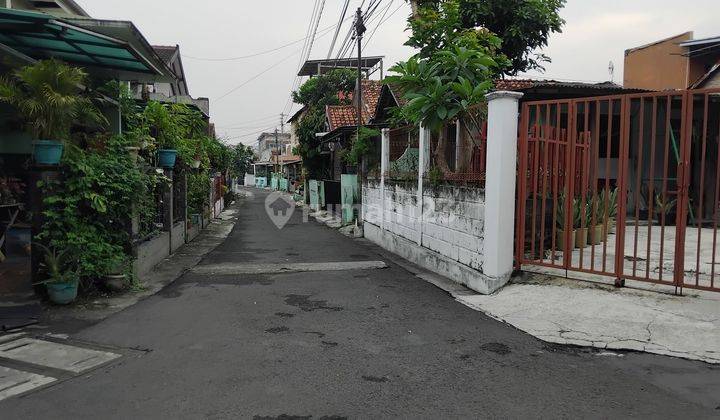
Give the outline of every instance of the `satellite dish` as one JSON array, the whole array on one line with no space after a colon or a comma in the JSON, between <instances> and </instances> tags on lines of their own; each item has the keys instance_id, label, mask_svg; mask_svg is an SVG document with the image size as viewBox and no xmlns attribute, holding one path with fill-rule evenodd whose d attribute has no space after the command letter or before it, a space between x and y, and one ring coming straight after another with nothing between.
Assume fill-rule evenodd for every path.
<instances>
[{"instance_id":1,"label":"satellite dish","mask_svg":"<svg viewBox=\"0 0 720 420\"><path fill-rule=\"evenodd\" d=\"M610 61L608 67L608 71L610 76L610 80L613 82L614 82L614 78L615 66L613 62L614 61Z\"/></svg>"}]
</instances>

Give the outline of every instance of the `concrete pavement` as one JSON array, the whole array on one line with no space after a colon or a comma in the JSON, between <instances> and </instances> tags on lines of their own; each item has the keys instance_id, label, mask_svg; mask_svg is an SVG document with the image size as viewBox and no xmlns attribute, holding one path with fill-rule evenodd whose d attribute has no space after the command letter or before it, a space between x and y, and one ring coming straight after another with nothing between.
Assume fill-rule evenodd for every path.
<instances>
[{"instance_id":1,"label":"concrete pavement","mask_svg":"<svg viewBox=\"0 0 720 420\"><path fill-rule=\"evenodd\" d=\"M578 281L540 275L525 274L525 278L507 286L493 295L458 296L460 302L516 327L545 341L611 350L633 350L685 358L720 364L720 297L717 293L686 290L686 296L675 296L651 291L626 288L618 289L610 285Z\"/></svg>"},{"instance_id":2,"label":"concrete pavement","mask_svg":"<svg viewBox=\"0 0 720 420\"><path fill-rule=\"evenodd\" d=\"M159 293L75 335L71 339L133 352L85 375L58 380L38 391L0 402L0 412L8 418L352 418L557 418L598 417L716 418L720 404L720 370L715 366L660 356L628 353L619 357L588 349L551 345L458 303L448 294L404 268L397 259L361 240L352 240L322 225L305 222L297 211L282 231L275 228L264 211L264 192L253 190L253 196L242 201L233 231L225 241L202 260L195 271L189 271ZM342 271L314 271L283 273L208 273L224 265L273 266L297 263L341 263L383 261L388 267L353 268Z\"/></svg>"}]
</instances>

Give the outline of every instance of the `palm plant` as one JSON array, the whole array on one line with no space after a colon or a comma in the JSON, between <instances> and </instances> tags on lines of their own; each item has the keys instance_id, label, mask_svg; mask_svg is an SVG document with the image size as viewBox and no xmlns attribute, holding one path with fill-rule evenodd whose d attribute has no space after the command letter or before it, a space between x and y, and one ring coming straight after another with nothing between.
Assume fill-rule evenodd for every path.
<instances>
[{"instance_id":1,"label":"palm plant","mask_svg":"<svg viewBox=\"0 0 720 420\"><path fill-rule=\"evenodd\" d=\"M18 69L10 77L6 76L0 77L0 101L10 104L17 108L35 139L66 141L70 138L72 125L83 125L93 127L104 127L108 121L85 93L85 85L88 75L81 69L70 66L59 61L51 59Z\"/></svg>"}]
</instances>

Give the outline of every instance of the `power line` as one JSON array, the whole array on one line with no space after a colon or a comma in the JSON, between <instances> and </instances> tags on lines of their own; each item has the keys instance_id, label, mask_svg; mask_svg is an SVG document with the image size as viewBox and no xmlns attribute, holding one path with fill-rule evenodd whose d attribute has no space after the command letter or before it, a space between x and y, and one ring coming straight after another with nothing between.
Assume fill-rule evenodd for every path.
<instances>
[{"instance_id":1,"label":"power line","mask_svg":"<svg viewBox=\"0 0 720 420\"><path fill-rule=\"evenodd\" d=\"M263 117L257 119L244 121L236 123L237 124L244 124L255 123L263 121L268 121L271 119L275 119L277 116L277 114L274 114ZM226 127L218 127L221 128L228 128L228 126L224 126ZM237 128L237 125L232 126Z\"/></svg>"},{"instance_id":2,"label":"power line","mask_svg":"<svg viewBox=\"0 0 720 420\"><path fill-rule=\"evenodd\" d=\"M306 34L308 41L310 37L311 29L316 18L316 11L318 10L319 2L321 0L316 0L314 6L311 16ZM296 73L298 73L300 68L307 59L305 58L307 50L308 42L306 41L304 45L301 53L300 60L297 66L298 70ZM285 113L292 109L292 96L288 95L287 101L282 111ZM299 86L299 82L301 79L301 77L296 75L293 81L291 88L291 92L296 90ZM316 23L319 24L319 19ZM315 36L313 35L313 41ZM323 1L323 7L324 5L324 0Z\"/></svg>"},{"instance_id":3,"label":"power line","mask_svg":"<svg viewBox=\"0 0 720 420\"><path fill-rule=\"evenodd\" d=\"M297 55L300 51L295 51L294 53L286 57L267 68L234 88L214 100L216 102L223 99L251 82L255 80L269 71L292 58Z\"/></svg>"},{"instance_id":4,"label":"power line","mask_svg":"<svg viewBox=\"0 0 720 420\"><path fill-rule=\"evenodd\" d=\"M320 0L315 0L313 8L306 32L306 41L303 45L303 48L300 56L300 60L297 66L300 66L304 60L305 53L307 49L310 36L315 19L319 4Z\"/></svg>"},{"instance_id":5,"label":"power line","mask_svg":"<svg viewBox=\"0 0 720 420\"><path fill-rule=\"evenodd\" d=\"M239 139L248 137L256 135L267 132L277 127L273 126L272 126L261 130L249 133L247 133L230 137L227 139Z\"/></svg>"},{"instance_id":6,"label":"power line","mask_svg":"<svg viewBox=\"0 0 720 420\"><path fill-rule=\"evenodd\" d=\"M342 24L344 21L349 5L350 0L345 0L345 2L341 15L340 20L336 28L336 32L335 33L331 44L328 53L327 58L328 60L331 56L334 49L337 38L341 29Z\"/></svg>"},{"instance_id":7,"label":"power line","mask_svg":"<svg viewBox=\"0 0 720 420\"><path fill-rule=\"evenodd\" d=\"M241 84L232 89L226 93L215 99L216 102L222 99L248 84L269 71L283 63L296 55L302 51L298 50L291 55L286 57L267 68L261 72L252 77ZM330 32L326 32L316 38L320 38L329 33Z\"/></svg>"},{"instance_id":8,"label":"power line","mask_svg":"<svg viewBox=\"0 0 720 420\"><path fill-rule=\"evenodd\" d=\"M363 47L363 51L372 39L374 35L381 25L382 25L386 22L398 11L405 5L402 3L389 15L385 19L385 15L386 15L394 0L391 1L381 18L377 26L373 30L366 41Z\"/></svg>"},{"instance_id":9,"label":"power line","mask_svg":"<svg viewBox=\"0 0 720 420\"><path fill-rule=\"evenodd\" d=\"M313 35L310 39L310 42L308 50L306 54L306 56L305 60L307 60L311 54L315 39L317 34L317 30L321 20L326 0L322 0L321 6L318 14L317 19L313 33Z\"/></svg>"},{"instance_id":10,"label":"power line","mask_svg":"<svg viewBox=\"0 0 720 420\"><path fill-rule=\"evenodd\" d=\"M182 58L188 58L192 60L205 61L215 62L234 61L255 57L267 54L278 51L285 48L295 45L307 40L309 36L303 38L283 45L275 48L248 55L235 57L221 58L206 58L198 57L182 54ZM338 25L332 25L321 29L317 32L323 33L333 29Z\"/></svg>"}]
</instances>

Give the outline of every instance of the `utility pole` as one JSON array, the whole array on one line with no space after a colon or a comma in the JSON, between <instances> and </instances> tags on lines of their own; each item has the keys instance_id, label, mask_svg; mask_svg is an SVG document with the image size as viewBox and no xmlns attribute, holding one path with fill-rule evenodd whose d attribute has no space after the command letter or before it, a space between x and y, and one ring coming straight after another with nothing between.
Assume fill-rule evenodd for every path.
<instances>
[{"instance_id":1,"label":"utility pole","mask_svg":"<svg viewBox=\"0 0 720 420\"><path fill-rule=\"evenodd\" d=\"M284 112L280 114L281 132L283 135L284 133L284 129L285 121L284 123L285 116Z\"/></svg>"},{"instance_id":2,"label":"utility pole","mask_svg":"<svg viewBox=\"0 0 720 420\"><path fill-rule=\"evenodd\" d=\"M362 90L361 86L362 78L362 39L366 29L363 22L363 18L361 8L358 8L356 14L356 22L355 29L357 41L358 55L357 74L358 72L357 93L357 135L356 139L359 139L360 135L360 128L363 123L362 110Z\"/></svg>"},{"instance_id":3,"label":"utility pole","mask_svg":"<svg viewBox=\"0 0 720 420\"><path fill-rule=\"evenodd\" d=\"M358 8L356 14L356 25L355 29L357 40L358 59L357 68L358 75L357 88L357 124L356 141L358 141L360 136L360 128L363 123L362 90L362 39L366 29L363 20L361 8ZM359 190L362 190L362 182L364 175L363 167L364 161L362 158L358 163L357 170L358 175L357 180ZM362 194L359 194L359 200L357 204L362 205Z\"/></svg>"},{"instance_id":4,"label":"utility pole","mask_svg":"<svg viewBox=\"0 0 720 420\"><path fill-rule=\"evenodd\" d=\"M278 173L279 161L279 155L278 136L278 130L276 127L274 132L275 138L275 159L276 163L275 164L275 171L276 175Z\"/></svg>"}]
</instances>

